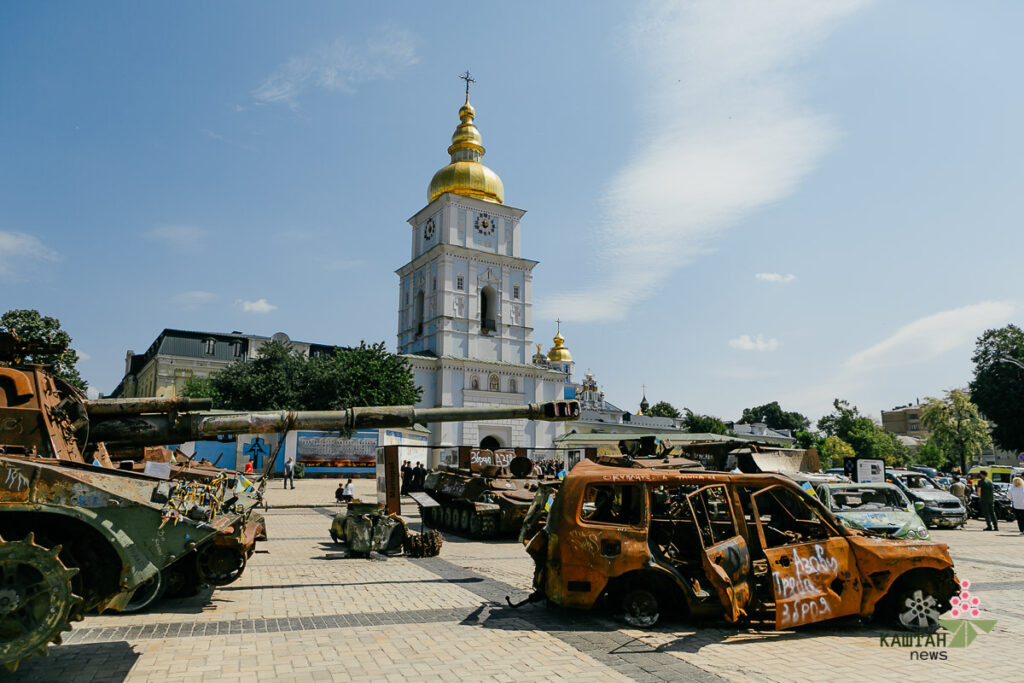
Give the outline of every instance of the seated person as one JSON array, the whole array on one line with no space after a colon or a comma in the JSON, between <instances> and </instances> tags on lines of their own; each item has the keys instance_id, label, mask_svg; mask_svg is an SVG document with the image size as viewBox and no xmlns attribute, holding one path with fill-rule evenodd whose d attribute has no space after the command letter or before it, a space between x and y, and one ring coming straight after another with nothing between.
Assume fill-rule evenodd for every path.
<instances>
[{"instance_id":1,"label":"seated person","mask_svg":"<svg viewBox=\"0 0 1024 683\"><path fill-rule=\"evenodd\" d=\"M345 502L344 493L344 486L340 480L339 481L338 486L335 492L336 501L340 503L341 502Z\"/></svg>"}]
</instances>

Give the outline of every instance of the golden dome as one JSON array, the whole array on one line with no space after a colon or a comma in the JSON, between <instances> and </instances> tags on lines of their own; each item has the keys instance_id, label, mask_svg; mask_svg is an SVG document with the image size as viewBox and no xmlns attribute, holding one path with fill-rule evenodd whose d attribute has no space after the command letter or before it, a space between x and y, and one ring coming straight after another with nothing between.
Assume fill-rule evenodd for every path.
<instances>
[{"instance_id":1,"label":"golden dome","mask_svg":"<svg viewBox=\"0 0 1024 683\"><path fill-rule=\"evenodd\" d=\"M475 109L468 103L468 95L466 101L459 111L460 123L453 134L451 146L447 150L451 157L451 163L435 173L430 183L428 191L428 202L447 192L468 196L497 203L503 203L504 195L503 183L497 174L482 164L480 160L485 153L480 134L473 122L475 117Z\"/></svg>"},{"instance_id":2,"label":"golden dome","mask_svg":"<svg viewBox=\"0 0 1024 683\"><path fill-rule=\"evenodd\" d=\"M560 362L572 362L572 356L568 349L563 346L564 338L557 332L556 335L553 339L554 345L547 355L549 361Z\"/></svg>"}]
</instances>

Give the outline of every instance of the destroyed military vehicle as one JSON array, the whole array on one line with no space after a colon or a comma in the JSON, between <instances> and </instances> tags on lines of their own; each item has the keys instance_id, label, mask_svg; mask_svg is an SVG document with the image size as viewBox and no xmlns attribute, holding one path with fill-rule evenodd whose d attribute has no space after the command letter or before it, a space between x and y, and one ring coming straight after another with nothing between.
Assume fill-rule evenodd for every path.
<instances>
[{"instance_id":1,"label":"destroyed military vehicle","mask_svg":"<svg viewBox=\"0 0 1024 683\"><path fill-rule=\"evenodd\" d=\"M922 540L891 540L844 527L818 500L783 475L682 472L606 466L584 460L569 473L552 503L545 528L528 540L527 551L535 561L534 592L527 601L546 600L557 605L588 609L603 603L622 610L628 623L642 627L654 626L662 615L674 611L693 617L722 617L729 622L769 622L778 630L850 615L888 619L909 630L932 630L959 588L946 545Z\"/></svg>"},{"instance_id":2,"label":"destroyed military vehicle","mask_svg":"<svg viewBox=\"0 0 1024 683\"><path fill-rule=\"evenodd\" d=\"M334 544L344 544L350 556L366 557L374 552L386 555L404 554L410 557L433 557L439 554L443 541L442 535L436 529L418 533L410 531L404 520L396 514L387 514L383 503L365 503L355 499L347 503L342 511L333 518L329 532Z\"/></svg>"},{"instance_id":3,"label":"destroyed military vehicle","mask_svg":"<svg viewBox=\"0 0 1024 683\"><path fill-rule=\"evenodd\" d=\"M816 487L815 492L823 504L830 509L837 519L849 528L865 530L894 538L921 539L927 540L930 536L927 527L916 513L916 509L899 488L889 483L827 483Z\"/></svg>"},{"instance_id":4,"label":"destroyed military vehicle","mask_svg":"<svg viewBox=\"0 0 1024 683\"><path fill-rule=\"evenodd\" d=\"M61 633L90 610L123 609L132 602L151 601L165 588L196 582L222 587L240 577L257 540L265 536L263 520L255 511L261 500L262 481L252 482L232 471L205 468L199 473L182 465L167 468L162 475L111 467L106 447L144 447L211 439L230 434L284 432L299 429L348 431L360 427L395 427L434 422L485 419L504 414L505 407L417 410L410 406L358 408L336 411L293 411L208 415L190 412L188 399L88 399L78 390L41 367L20 361L34 350L8 332L0 331L0 662L12 671L27 656L46 653L49 642L61 643ZM555 420L570 419L570 402L518 406L518 418Z\"/></svg>"}]
</instances>

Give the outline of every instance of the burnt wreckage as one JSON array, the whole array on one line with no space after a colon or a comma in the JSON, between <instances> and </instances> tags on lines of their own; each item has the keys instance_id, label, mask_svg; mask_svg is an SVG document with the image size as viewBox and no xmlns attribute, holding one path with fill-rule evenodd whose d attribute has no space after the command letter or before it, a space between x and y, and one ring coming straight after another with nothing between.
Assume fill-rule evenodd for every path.
<instances>
[{"instance_id":1,"label":"burnt wreckage","mask_svg":"<svg viewBox=\"0 0 1024 683\"><path fill-rule=\"evenodd\" d=\"M161 477L145 472L129 459L114 467L110 453L137 452L144 460L146 447L214 439L226 435L312 429L334 431L506 417L508 407L416 410L410 406L355 408L339 411L290 411L211 415L191 410L209 408L209 401L159 398L87 400L80 391L38 365L24 365L20 359L41 349L28 347L8 332L0 332L0 662L13 671L24 657L46 653L49 642L61 643L61 633L90 610L121 610L153 601L165 591L188 592L203 584L222 586L240 578L257 540L265 539L265 524L256 511L272 461L262 477L253 482L236 472L188 462L169 464ZM579 413L578 403L518 406L516 417L561 421Z\"/></svg>"},{"instance_id":2,"label":"burnt wreckage","mask_svg":"<svg viewBox=\"0 0 1024 683\"><path fill-rule=\"evenodd\" d=\"M891 540L844 527L822 504L790 479L776 474L735 474L705 471L679 472L624 466L607 466L584 460L567 476L551 504L546 526L526 541L527 551L535 561L534 592L527 601L546 599L557 605L588 609L603 601L621 609L630 625L653 626L663 613L676 611L696 617L722 616L728 622L768 621L778 630L850 615L885 618L908 630L931 630L959 589L947 545L923 540Z\"/></svg>"}]
</instances>

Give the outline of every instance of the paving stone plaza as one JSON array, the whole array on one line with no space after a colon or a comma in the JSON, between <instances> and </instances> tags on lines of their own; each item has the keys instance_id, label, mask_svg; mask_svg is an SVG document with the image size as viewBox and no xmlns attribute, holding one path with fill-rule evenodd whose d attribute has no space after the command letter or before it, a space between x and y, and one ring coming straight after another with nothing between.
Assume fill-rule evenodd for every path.
<instances>
[{"instance_id":1,"label":"paving stone plaza","mask_svg":"<svg viewBox=\"0 0 1024 683\"><path fill-rule=\"evenodd\" d=\"M982 523L972 521L965 530L933 532L934 539L949 543L959 577L969 579L986 617L998 620L994 630L964 648L882 647L879 637L892 631L851 621L778 632L674 621L646 631L632 629L610 615L594 615L530 605L514 610L505 605L505 595L520 600L529 589L533 564L516 542L476 542L448 536L439 558L374 560L343 558L328 536L336 481L299 479L295 491L270 488L266 516L270 540L259 545L243 576L234 584L187 599L164 600L143 613L87 616L47 658L28 659L9 680L30 682L169 681L487 680L862 681L1014 680L1019 678L1019 639L1024 628L1024 539L1010 523L996 533L982 533ZM420 528L415 506L407 504L403 513L414 529ZM359 480L356 493L371 499L373 481ZM913 652L945 653L945 659L917 659Z\"/></svg>"}]
</instances>

